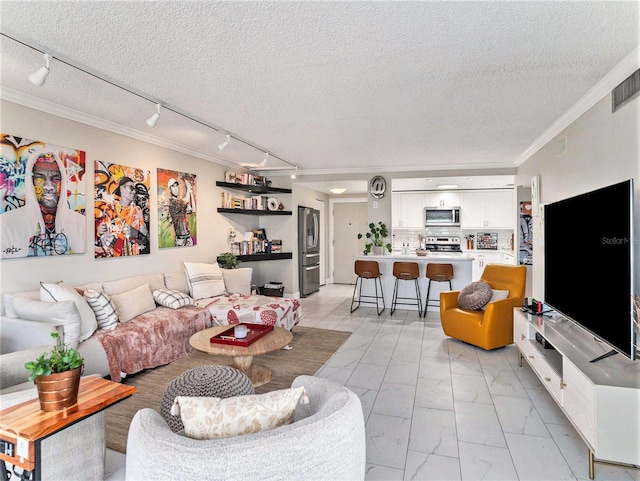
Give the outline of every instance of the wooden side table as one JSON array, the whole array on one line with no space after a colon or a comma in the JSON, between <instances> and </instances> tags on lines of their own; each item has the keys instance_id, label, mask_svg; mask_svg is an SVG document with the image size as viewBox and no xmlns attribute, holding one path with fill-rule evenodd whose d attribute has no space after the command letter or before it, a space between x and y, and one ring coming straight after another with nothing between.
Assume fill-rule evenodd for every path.
<instances>
[{"instance_id":1,"label":"wooden side table","mask_svg":"<svg viewBox=\"0 0 640 481\"><path fill-rule=\"evenodd\" d=\"M40 444L43 439L105 409L135 393L137 388L95 377L81 378L77 403L63 410L54 412L45 412L40 410L40 405L37 398L20 403L0 411L0 480L7 481L6 461L10 463L32 473L33 479L37 481L41 479L40 450Z\"/></svg>"}]
</instances>

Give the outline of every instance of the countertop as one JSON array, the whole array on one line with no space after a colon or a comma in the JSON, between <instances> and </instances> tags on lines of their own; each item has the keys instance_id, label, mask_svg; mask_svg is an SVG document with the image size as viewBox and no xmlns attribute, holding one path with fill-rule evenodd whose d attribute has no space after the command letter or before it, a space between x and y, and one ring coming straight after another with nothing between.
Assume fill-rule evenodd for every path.
<instances>
[{"instance_id":1,"label":"countertop","mask_svg":"<svg viewBox=\"0 0 640 481\"><path fill-rule=\"evenodd\" d=\"M424 256L418 256L417 254L413 253L406 255L394 252L394 253L382 255L375 255L371 254L367 255L361 255L357 256L357 259L365 260L370 259L381 260L426 260L424 261L435 260L442 261L440 260L459 261L473 261L475 256L463 253L430 253Z\"/></svg>"}]
</instances>

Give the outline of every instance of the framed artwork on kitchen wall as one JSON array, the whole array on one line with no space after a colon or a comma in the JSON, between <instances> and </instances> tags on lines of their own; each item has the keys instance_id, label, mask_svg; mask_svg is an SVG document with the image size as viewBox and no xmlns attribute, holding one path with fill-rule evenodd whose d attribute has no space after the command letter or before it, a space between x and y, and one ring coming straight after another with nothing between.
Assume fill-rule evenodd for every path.
<instances>
[{"instance_id":1,"label":"framed artwork on kitchen wall","mask_svg":"<svg viewBox=\"0 0 640 481\"><path fill-rule=\"evenodd\" d=\"M196 175L165 169L157 169L158 188L158 242L160 248L193 246L197 245L196 201L197 197L196 184Z\"/></svg>"},{"instance_id":2,"label":"framed artwork on kitchen wall","mask_svg":"<svg viewBox=\"0 0 640 481\"><path fill-rule=\"evenodd\" d=\"M103 258L150 254L150 245L149 204L150 172L143 169L100 161L95 161L94 187L95 191L94 212L95 229L94 244L94 258Z\"/></svg>"},{"instance_id":3,"label":"framed artwork on kitchen wall","mask_svg":"<svg viewBox=\"0 0 640 481\"><path fill-rule=\"evenodd\" d=\"M0 258L34 257L85 253L86 248L86 220L85 151L2 133L0 137L2 150L0 156Z\"/></svg>"},{"instance_id":4,"label":"framed artwork on kitchen wall","mask_svg":"<svg viewBox=\"0 0 640 481\"><path fill-rule=\"evenodd\" d=\"M532 202L525 201L520 203L520 218L519 249L519 265L533 265L533 234L532 230L533 226L532 206Z\"/></svg>"}]
</instances>

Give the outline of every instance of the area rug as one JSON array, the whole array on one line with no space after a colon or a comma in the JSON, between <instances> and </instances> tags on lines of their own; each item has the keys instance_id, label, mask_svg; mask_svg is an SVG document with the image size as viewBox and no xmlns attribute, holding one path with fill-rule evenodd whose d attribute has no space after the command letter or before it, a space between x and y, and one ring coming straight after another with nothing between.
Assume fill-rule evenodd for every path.
<instances>
[{"instance_id":1,"label":"area rug","mask_svg":"<svg viewBox=\"0 0 640 481\"><path fill-rule=\"evenodd\" d=\"M107 447L126 454L126 444L129 425L136 412L141 408L148 407L160 412L162 395L170 382L184 372L198 366L210 364L232 364L232 358L225 356L213 356L193 350L188 356L163 366L141 372L123 379L122 383L136 387L137 391L133 396L105 410L105 430ZM288 388L295 377L302 374L313 375L349 337L351 333L347 332L304 327L297 326L293 330L294 337L290 345L292 350L281 350L255 357L253 361L273 370L272 382L256 388L257 394L274 390Z\"/></svg>"}]
</instances>

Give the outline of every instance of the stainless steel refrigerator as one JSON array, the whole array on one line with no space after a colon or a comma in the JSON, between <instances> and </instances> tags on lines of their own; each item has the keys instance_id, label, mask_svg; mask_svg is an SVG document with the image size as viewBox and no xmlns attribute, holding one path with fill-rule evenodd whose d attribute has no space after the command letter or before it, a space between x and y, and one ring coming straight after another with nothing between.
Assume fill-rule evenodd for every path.
<instances>
[{"instance_id":1,"label":"stainless steel refrigerator","mask_svg":"<svg viewBox=\"0 0 640 481\"><path fill-rule=\"evenodd\" d=\"M320 224L319 220L320 212L316 209L300 206L298 208L298 220L299 284L301 297L306 297L310 294L319 290L320 284L320 228Z\"/></svg>"}]
</instances>

